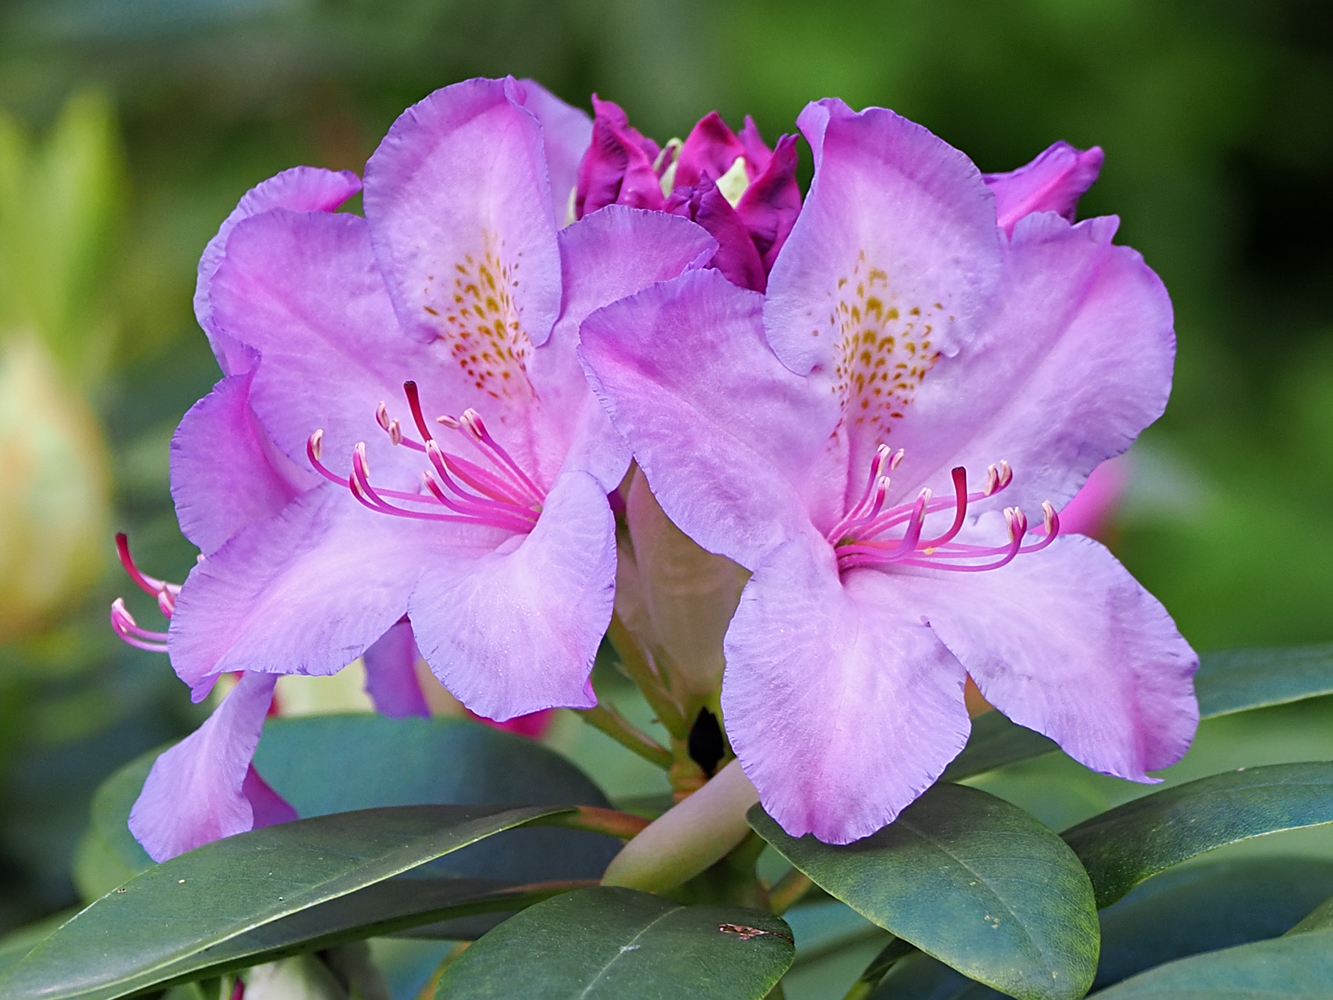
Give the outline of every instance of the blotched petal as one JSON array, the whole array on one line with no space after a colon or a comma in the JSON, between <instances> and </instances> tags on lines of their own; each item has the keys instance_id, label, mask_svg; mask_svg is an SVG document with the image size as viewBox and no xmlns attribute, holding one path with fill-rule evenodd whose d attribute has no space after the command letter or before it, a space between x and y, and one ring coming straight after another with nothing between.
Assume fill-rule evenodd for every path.
<instances>
[{"instance_id":1,"label":"blotched petal","mask_svg":"<svg viewBox=\"0 0 1333 1000\"><path fill-rule=\"evenodd\" d=\"M998 225L1010 235L1018 220L1034 212L1056 212L1072 222L1078 200L1097 179L1104 157L1099 146L1082 152L1064 142L1056 142L1028 164L1011 172L984 175L985 182L995 195Z\"/></svg>"},{"instance_id":2,"label":"blotched petal","mask_svg":"<svg viewBox=\"0 0 1333 1000\"><path fill-rule=\"evenodd\" d=\"M859 469L900 418L938 357L951 355L973 338L999 283L1002 239L996 227L992 197L971 161L927 130L885 109L871 108L858 114L836 99L808 105L798 121L814 152L815 174L804 206L770 274L764 322L770 344L787 366L842 402L853 465ZM847 487L859 495L860 481Z\"/></svg>"},{"instance_id":3,"label":"blotched petal","mask_svg":"<svg viewBox=\"0 0 1333 1000\"><path fill-rule=\"evenodd\" d=\"M531 360L528 371L538 399L531 416L542 450L537 454L540 477L549 483L561 469L583 469L598 478L608 492L619 484L629 463L629 453L620 435L611 426L600 404L588 390L587 380L576 356L579 326L591 312L657 282L704 265L717 248L706 232L685 220L666 214L612 205L602 209L561 230L559 237L564 279L564 301L560 320L546 345Z\"/></svg>"},{"instance_id":4,"label":"blotched petal","mask_svg":"<svg viewBox=\"0 0 1333 1000\"><path fill-rule=\"evenodd\" d=\"M158 757L129 816L129 829L149 854L158 863L220 838L297 818L295 811L262 780L251 764L277 677L247 672L200 728Z\"/></svg>"},{"instance_id":5,"label":"blotched petal","mask_svg":"<svg viewBox=\"0 0 1333 1000\"><path fill-rule=\"evenodd\" d=\"M424 567L435 561L488 550L505 538L507 533L473 527L398 518L364 509L339 487L325 484L301 496L275 517L248 527L193 569L177 600L167 643L175 670L200 700L220 673L241 670L265 673L326 675L339 671L385 633L407 610L408 597Z\"/></svg>"},{"instance_id":6,"label":"blotched petal","mask_svg":"<svg viewBox=\"0 0 1333 1000\"><path fill-rule=\"evenodd\" d=\"M757 788L766 811L794 836L811 833L827 843L846 843L868 835L889 822L933 782L965 744L970 726L963 699L964 669L920 618L903 607L889 576L873 571L852 572L840 581L830 548L820 539L807 536L786 542L761 563L745 590L725 641L726 668L722 697L728 735L745 772Z\"/></svg>"},{"instance_id":7,"label":"blotched petal","mask_svg":"<svg viewBox=\"0 0 1333 1000\"><path fill-rule=\"evenodd\" d=\"M1161 282L1133 249L1111 245L1116 219L1092 219L1072 227L1054 214L1037 214L1020 221L1006 255L1006 289L993 320L965 353L938 361L888 441L906 448L907 456L894 478L893 499L910 498L922 484L949 493L949 469L965 465L976 489L987 465L1005 459L1013 466L1014 480L989 504L1021 506L1035 522L1045 499L1060 510L1100 462L1125 450L1142 429L1162 414L1169 394L1175 348L1170 300Z\"/></svg>"},{"instance_id":8,"label":"blotched petal","mask_svg":"<svg viewBox=\"0 0 1333 1000\"><path fill-rule=\"evenodd\" d=\"M473 712L498 722L551 707L590 707L597 702L588 679L597 650L612 614L616 563L614 520L602 485L585 472L563 472L546 498L540 519L532 532L473 559L431 559L410 598L409 613L419 648L440 681Z\"/></svg>"},{"instance_id":9,"label":"blotched petal","mask_svg":"<svg viewBox=\"0 0 1333 1000\"><path fill-rule=\"evenodd\" d=\"M278 447L301 467L308 467L305 444L314 430L323 429L324 462L337 470L347 470L353 445L364 440L375 479L401 489L415 489L425 462L421 454L393 445L374 419L378 403L386 402L412 435L412 421L402 397L404 380L419 380L426 413L458 412L481 396L452 361L442 340L424 345L402 335L372 255L366 221L350 214L323 215L276 210L238 224L228 243L228 254L211 284L216 320L226 332L259 350L263 358L250 388L251 405Z\"/></svg>"},{"instance_id":10,"label":"blotched petal","mask_svg":"<svg viewBox=\"0 0 1333 1000\"><path fill-rule=\"evenodd\" d=\"M311 167L295 167L282 172L256 186L246 194L207 245L199 263L194 304L197 320L209 337L225 374L235 373L230 363L233 347L224 336L219 341L212 318L210 295L211 280L225 254L227 241L234 226L245 218L276 208L303 211L331 212L362 188L360 178L348 171L335 172Z\"/></svg>"},{"instance_id":11,"label":"blotched petal","mask_svg":"<svg viewBox=\"0 0 1333 1000\"><path fill-rule=\"evenodd\" d=\"M927 617L932 629L965 666L986 699L1015 721L1053 738L1071 756L1095 770L1136 781L1148 780L1146 772L1173 765L1186 752L1198 723L1198 710L1191 681L1199 661L1166 612L1100 544L1082 536L1059 537L1047 550L1018 558L1000 570L973 574L945 573L884 577L898 607Z\"/></svg>"},{"instance_id":12,"label":"blotched petal","mask_svg":"<svg viewBox=\"0 0 1333 1000\"><path fill-rule=\"evenodd\" d=\"M366 676L365 688L379 713L391 718L404 718L410 716L429 717L430 711L420 686L415 667L419 655L410 623L402 620L392 626L363 653Z\"/></svg>"},{"instance_id":13,"label":"blotched petal","mask_svg":"<svg viewBox=\"0 0 1333 1000\"><path fill-rule=\"evenodd\" d=\"M543 142L547 163L552 201L558 223L563 221L567 205L576 185L578 165L591 140L592 120L586 112L564 102L531 79L519 80L522 105L536 116L542 127Z\"/></svg>"},{"instance_id":14,"label":"blotched petal","mask_svg":"<svg viewBox=\"0 0 1333 1000\"><path fill-rule=\"evenodd\" d=\"M782 366L765 342L761 325L762 296L734 286L716 271L701 269L664 282L592 314L581 327L582 355L594 388L618 430L628 439L657 499L672 520L703 547L752 569L767 551L787 537L804 531L810 517L808 505L826 504L841 488L825 486L826 444L839 416L828 395Z\"/></svg>"},{"instance_id":15,"label":"blotched petal","mask_svg":"<svg viewBox=\"0 0 1333 1000\"><path fill-rule=\"evenodd\" d=\"M209 394L189 409L172 439L170 456L172 492L182 532L207 556L247 525L273 516L300 493L316 484L314 474L297 466L278 451L256 419L249 405L249 392L259 364L258 354L245 348L251 357L251 366L245 372L224 377Z\"/></svg>"},{"instance_id":16,"label":"blotched petal","mask_svg":"<svg viewBox=\"0 0 1333 1000\"><path fill-rule=\"evenodd\" d=\"M560 268L555 239L556 219L548 177L542 129L535 114L523 107L520 84L510 78L501 80L473 79L438 90L401 114L365 167L364 207L373 235L374 251L404 331L423 342L441 341L464 347L472 337L487 343L496 354L485 380L499 392L502 372L521 375L505 352L521 355L547 339L560 305Z\"/></svg>"}]
</instances>

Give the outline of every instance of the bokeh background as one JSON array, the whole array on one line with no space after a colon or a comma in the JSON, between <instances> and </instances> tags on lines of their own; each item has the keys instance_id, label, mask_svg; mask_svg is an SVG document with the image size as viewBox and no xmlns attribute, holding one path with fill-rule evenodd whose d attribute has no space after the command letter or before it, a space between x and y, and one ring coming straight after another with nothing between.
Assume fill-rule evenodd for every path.
<instances>
[{"instance_id":1,"label":"bokeh background","mask_svg":"<svg viewBox=\"0 0 1333 1000\"><path fill-rule=\"evenodd\" d=\"M206 241L248 187L293 163L359 170L397 113L436 87L473 75L527 74L585 108L592 90L621 103L638 127L665 140L714 107L736 126L750 112L771 141L810 99L837 94L853 105L885 104L923 123L994 172L1019 166L1057 138L1107 151L1103 177L1082 204L1084 214L1119 213L1122 234L1165 279L1177 307L1177 387L1168 413L1132 451L1133 480L1117 512L1110 542L1199 648L1333 641L1333 4L1308 0L676 0L0 0L0 931L75 901L68 865L96 783L126 760L192 728L201 717L163 659L122 646L105 625L109 600L132 589L114 565L111 531L127 529L145 570L179 581L195 558L176 528L168 487L168 441L178 419L219 375L190 311L195 263ZM1327 707L1303 714L1301 726L1329 729ZM143 625L156 626L150 600L130 600Z\"/></svg>"}]
</instances>

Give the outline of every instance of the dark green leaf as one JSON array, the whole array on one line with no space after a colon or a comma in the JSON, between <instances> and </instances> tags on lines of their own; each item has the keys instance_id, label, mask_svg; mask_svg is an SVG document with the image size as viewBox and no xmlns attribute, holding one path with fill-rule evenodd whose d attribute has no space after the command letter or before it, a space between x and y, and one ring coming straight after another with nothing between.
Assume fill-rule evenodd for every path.
<instances>
[{"instance_id":1,"label":"dark green leaf","mask_svg":"<svg viewBox=\"0 0 1333 1000\"><path fill-rule=\"evenodd\" d=\"M1034 758L1058 750L1058 746L1045 736L1012 722L998 711L989 711L973 720L971 734L965 748L946 769L939 780L951 782L958 781L1010 764Z\"/></svg>"},{"instance_id":2,"label":"dark green leaf","mask_svg":"<svg viewBox=\"0 0 1333 1000\"><path fill-rule=\"evenodd\" d=\"M562 895L527 909L483 937L445 970L436 993L437 1000L512 1000L677 1000L761 1000L791 964L794 951L790 929L778 916L739 907L684 906L656 896L622 888L594 887Z\"/></svg>"},{"instance_id":3,"label":"dark green leaf","mask_svg":"<svg viewBox=\"0 0 1333 1000\"><path fill-rule=\"evenodd\" d=\"M1286 933L1294 934L1318 931L1333 931L1333 897L1330 897L1312 911Z\"/></svg>"},{"instance_id":4,"label":"dark green leaf","mask_svg":"<svg viewBox=\"0 0 1333 1000\"><path fill-rule=\"evenodd\" d=\"M918 953L902 959L891 968L878 987L871 994L869 1000L1000 1000L1004 995L959 973L928 955Z\"/></svg>"},{"instance_id":5,"label":"dark green leaf","mask_svg":"<svg viewBox=\"0 0 1333 1000\"><path fill-rule=\"evenodd\" d=\"M1260 997L1270 1000L1328 1000L1333 979L1333 932L1321 931L1255 942L1228 949L1196 955L1152 969L1095 994L1096 1000L1252 1000Z\"/></svg>"},{"instance_id":6,"label":"dark green leaf","mask_svg":"<svg viewBox=\"0 0 1333 1000\"><path fill-rule=\"evenodd\" d=\"M1195 682L1202 718L1210 718L1261 707L1286 703L1333 693L1333 644L1291 648L1223 650L1203 653Z\"/></svg>"},{"instance_id":7,"label":"dark green leaf","mask_svg":"<svg viewBox=\"0 0 1333 1000\"><path fill-rule=\"evenodd\" d=\"M271 926L302 911L346 897L497 832L569 812L557 807L417 806L361 811L282 824L216 841L146 871L81 912L0 977L0 995L9 1000L65 1000L108 1000L217 966L210 950L225 952L228 945L247 934L261 946Z\"/></svg>"},{"instance_id":8,"label":"dark green leaf","mask_svg":"<svg viewBox=\"0 0 1333 1000\"><path fill-rule=\"evenodd\" d=\"M984 792L964 786L943 784L934 786L900 814L897 820L870 837L845 846L827 845L810 836L792 839L758 805L749 811L750 824L783 855L818 884L880 926L971 977L1018 997L1062 998L1083 996L1093 980L1098 954L1098 927L1091 886L1074 856L1056 835L1019 809Z\"/></svg>"},{"instance_id":9,"label":"dark green leaf","mask_svg":"<svg viewBox=\"0 0 1333 1000\"><path fill-rule=\"evenodd\" d=\"M1080 858L1095 888L1099 908L1110 905L1143 880L1189 858L1224 845L1264 834L1333 822L1333 763L1297 763L1264 766L1219 774L1147 795L1087 820L1061 835Z\"/></svg>"},{"instance_id":10,"label":"dark green leaf","mask_svg":"<svg viewBox=\"0 0 1333 1000\"><path fill-rule=\"evenodd\" d=\"M269 720L254 759L265 779L306 818L338 812L402 805L510 803L607 806L605 796L578 768L542 745L468 720L436 718L395 720L368 713ZM598 878L621 845L613 838L560 828L513 830L429 865L428 874L522 882ZM93 800L90 825L75 860L78 885L86 900L96 898L153 864L127 828L128 814L159 751L153 751L124 766L103 784Z\"/></svg>"},{"instance_id":11,"label":"dark green leaf","mask_svg":"<svg viewBox=\"0 0 1333 1000\"><path fill-rule=\"evenodd\" d=\"M1202 653L1195 681L1201 720L1325 695L1333 694L1333 644L1307 647L1227 650ZM968 744L942 775L940 781L958 781L1010 764L1042 756L1058 749L1055 743L1040 734L1013 723L996 710L975 718Z\"/></svg>"},{"instance_id":12,"label":"dark green leaf","mask_svg":"<svg viewBox=\"0 0 1333 1000\"><path fill-rule=\"evenodd\" d=\"M0 973L19 961L37 944L48 936L73 915L75 911L67 911L15 930L0 939Z\"/></svg>"},{"instance_id":13,"label":"dark green leaf","mask_svg":"<svg viewBox=\"0 0 1333 1000\"><path fill-rule=\"evenodd\" d=\"M1333 891L1333 861L1306 857L1266 857L1242 859L1176 869L1152 878L1101 913L1102 951L1094 988L1105 987L1157 965L1192 955L1282 935Z\"/></svg>"}]
</instances>

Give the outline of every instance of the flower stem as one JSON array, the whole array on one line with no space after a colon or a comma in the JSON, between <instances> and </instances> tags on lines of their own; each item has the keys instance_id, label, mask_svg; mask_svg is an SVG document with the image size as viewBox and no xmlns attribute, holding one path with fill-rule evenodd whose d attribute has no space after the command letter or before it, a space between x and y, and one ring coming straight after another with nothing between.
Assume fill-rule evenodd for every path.
<instances>
[{"instance_id":1,"label":"flower stem","mask_svg":"<svg viewBox=\"0 0 1333 1000\"><path fill-rule=\"evenodd\" d=\"M683 739L688 737L690 725L676 701L664 685L634 636L618 614L613 614L607 635L619 656L625 672L639 688L663 725L674 738Z\"/></svg>"},{"instance_id":2,"label":"flower stem","mask_svg":"<svg viewBox=\"0 0 1333 1000\"><path fill-rule=\"evenodd\" d=\"M604 703L589 709L577 709L573 710L586 722L651 763L664 769L669 769L673 762L673 754L631 723L611 705Z\"/></svg>"},{"instance_id":3,"label":"flower stem","mask_svg":"<svg viewBox=\"0 0 1333 1000\"><path fill-rule=\"evenodd\" d=\"M793 867L775 883L768 892L769 909L775 914L781 915L802 899L814 884L812 880L798 869Z\"/></svg>"},{"instance_id":4,"label":"flower stem","mask_svg":"<svg viewBox=\"0 0 1333 1000\"><path fill-rule=\"evenodd\" d=\"M650 824L650 820L635 815L614 810L595 807L580 806L573 812L556 814L542 821L541 825L558 826L608 834L627 840L632 839Z\"/></svg>"}]
</instances>

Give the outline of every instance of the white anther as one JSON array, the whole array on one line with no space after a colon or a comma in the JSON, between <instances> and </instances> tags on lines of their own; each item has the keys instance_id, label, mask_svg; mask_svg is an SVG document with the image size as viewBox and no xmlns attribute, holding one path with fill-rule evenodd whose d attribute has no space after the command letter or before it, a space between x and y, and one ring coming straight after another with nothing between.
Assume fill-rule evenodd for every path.
<instances>
[{"instance_id":1,"label":"white anther","mask_svg":"<svg viewBox=\"0 0 1333 1000\"><path fill-rule=\"evenodd\" d=\"M436 421L447 428L455 430L460 427L460 423L458 419L449 415L441 415L436 418Z\"/></svg>"},{"instance_id":2,"label":"white anther","mask_svg":"<svg viewBox=\"0 0 1333 1000\"><path fill-rule=\"evenodd\" d=\"M1003 511L1008 525L1011 542L1020 538L1027 532L1027 523L1026 516L1020 508L1010 506Z\"/></svg>"},{"instance_id":3,"label":"white anther","mask_svg":"<svg viewBox=\"0 0 1333 1000\"><path fill-rule=\"evenodd\" d=\"M116 598L112 604L111 612L112 618L120 623L133 627L138 625L132 615L125 606L122 598Z\"/></svg>"},{"instance_id":4,"label":"white anther","mask_svg":"<svg viewBox=\"0 0 1333 1000\"><path fill-rule=\"evenodd\" d=\"M989 496L994 493L995 489L997 488L999 475L995 464L988 465L986 484L983 491L985 496Z\"/></svg>"},{"instance_id":5,"label":"white anther","mask_svg":"<svg viewBox=\"0 0 1333 1000\"><path fill-rule=\"evenodd\" d=\"M999 485L1004 488L1011 482L1013 475L1012 468L1006 460L999 461Z\"/></svg>"},{"instance_id":6,"label":"white anther","mask_svg":"<svg viewBox=\"0 0 1333 1000\"><path fill-rule=\"evenodd\" d=\"M890 471L896 470L905 457L905 448L900 448L893 456L890 461L889 466Z\"/></svg>"},{"instance_id":7,"label":"white anther","mask_svg":"<svg viewBox=\"0 0 1333 1000\"><path fill-rule=\"evenodd\" d=\"M401 445L403 441L403 434L398 420L395 419L391 421L386 429L392 444L396 446Z\"/></svg>"},{"instance_id":8,"label":"white anther","mask_svg":"<svg viewBox=\"0 0 1333 1000\"><path fill-rule=\"evenodd\" d=\"M390 426L390 419L387 412L387 407L385 402L381 401L378 405L376 412L376 419L382 429L389 432Z\"/></svg>"},{"instance_id":9,"label":"white anther","mask_svg":"<svg viewBox=\"0 0 1333 1000\"><path fill-rule=\"evenodd\" d=\"M1053 532L1056 522L1056 512L1052 504L1048 501L1043 501L1042 506L1044 518L1044 528L1047 535L1049 535Z\"/></svg>"},{"instance_id":10,"label":"white anther","mask_svg":"<svg viewBox=\"0 0 1333 1000\"><path fill-rule=\"evenodd\" d=\"M318 429L310 436L309 443L310 450L315 459L318 460L322 457L322 438L324 433L322 429Z\"/></svg>"},{"instance_id":11,"label":"white anther","mask_svg":"<svg viewBox=\"0 0 1333 1000\"><path fill-rule=\"evenodd\" d=\"M366 447L364 442L358 442L354 447L354 453L360 463L361 469L368 479L370 473L366 453Z\"/></svg>"}]
</instances>

